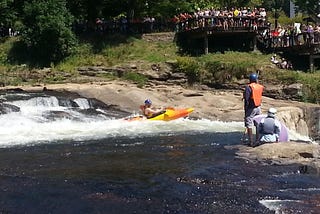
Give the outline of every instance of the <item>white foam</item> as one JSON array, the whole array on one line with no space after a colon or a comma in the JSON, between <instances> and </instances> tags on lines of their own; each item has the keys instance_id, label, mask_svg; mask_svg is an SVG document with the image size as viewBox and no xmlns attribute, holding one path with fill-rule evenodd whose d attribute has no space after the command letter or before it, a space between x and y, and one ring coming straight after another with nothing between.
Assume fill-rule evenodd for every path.
<instances>
[{"instance_id":1,"label":"white foam","mask_svg":"<svg viewBox=\"0 0 320 214\"><path fill-rule=\"evenodd\" d=\"M275 212L275 214L279 214L284 213L280 210L287 208L285 207L294 207L295 204L300 203L302 202L298 200L260 200L259 202L263 205L270 210Z\"/></svg>"},{"instance_id":2,"label":"white foam","mask_svg":"<svg viewBox=\"0 0 320 214\"><path fill-rule=\"evenodd\" d=\"M51 97L36 97L26 100L19 100L11 102L9 102L13 105L17 106L21 108L26 107L40 107L38 106L47 107L59 107L59 102L57 98L53 96L49 96Z\"/></svg>"},{"instance_id":3,"label":"white foam","mask_svg":"<svg viewBox=\"0 0 320 214\"><path fill-rule=\"evenodd\" d=\"M87 99L83 98L77 98L73 100L75 101L73 102L76 102L78 106L82 109L89 109L91 107L89 101Z\"/></svg>"},{"instance_id":4,"label":"white foam","mask_svg":"<svg viewBox=\"0 0 320 214\"><path fill-rule=\"evenodd\" d=\"M292 130L289 130L289 140L294 141L302 141L309 142L313 142L311 138L307 136L304 136Z\"/></svg>"},{"instance_id":5,"label":"white foam","mask_svg":"<svg viewBox=\"0 0 320 214\"><path fill-rule=\"evenodd\" d=\"M292 189L294 188L284 189L278 190L281 192L293 191L304 192L320 192L320 188L316 188L315 187L311 188L296 188Z\"/></svg>"},{"instance_id":6,"label":"white foam","mask_svg":"<svg viewBox=\"0 0 320 214\"><path fill-rule=\"evenodd\" d=\"M20 111L0 115L0 147L5 147L17 145L35 144L46 142L56 142L62 140L83 140L98 139L121 136L135 137L140 136L155 136L161 133L165 133L169 135L179 132L197 133L206 132L244 132L243 122L230 122L214 121L203 119L198 120L180 119L168 122L162 121L137 121L129 122L122 120L117 120L100 116L85 115L69 107L59 106L59 100L55 97L35 97L28 100L23 100L8 102L10 104L20 107ZM90 108L89 102L85 99L76 99L75 102L77 102L81 109L85 109Z\"/></svg>"},{"instance_id":7,"label":"white foam","mask_svg":"<svg viewBox=\"0 0 320 214\"><path fill-rule=\"evenodd\" d=\"M162 133L191 132L235 132L243 130L242 123L238 122L232 122L228 123L224 122L205 120L198 120L180 119L168 122L162 121L137 121L129 122L122 120L103 119L81 115L77 112L73 111L67 112L81 118L81 120L74 120L67 118L62 118L51 121L43 117L44 109L40 108L34 109L25 107L21 112L5 114L0 116L0 147L4 147L18 145L32 144L46 142L52 142L62 140L79 140L100 139L109 137L122 136L134 137L139 136L153 136ZM61 108L57 110L66 110Z\"/></svg>"}]
</instances>

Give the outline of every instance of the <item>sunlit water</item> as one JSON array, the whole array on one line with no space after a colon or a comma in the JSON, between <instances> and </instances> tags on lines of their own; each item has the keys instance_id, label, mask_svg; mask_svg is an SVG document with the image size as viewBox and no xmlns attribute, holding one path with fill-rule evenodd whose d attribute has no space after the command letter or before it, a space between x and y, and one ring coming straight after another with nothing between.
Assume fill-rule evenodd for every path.
<instances>
[{"instance_id":1,"label":"sunlit water","mask_svg":"<svg viewBox=\"0 0 320 214\"><path fill-rule=\"evenodd\" d=\"M318 174L311 170L304 174L300 174L298 165L282 166L253 164L235 157L234 151L225 146L240 144L244 128L241 122L223 122L217 121L181 119L169 122L155 121L126 122L122 118L129 115L112 109L93 108L89 100L74 97L70 102L51 95L16 93L2 95L3 102L20 108L20 112L10 112L0 115L0 171L1 175L0 196L0 211L6 213L79 213L318 213L320 201L320 179Z\"/></svg>"}]
</instances>

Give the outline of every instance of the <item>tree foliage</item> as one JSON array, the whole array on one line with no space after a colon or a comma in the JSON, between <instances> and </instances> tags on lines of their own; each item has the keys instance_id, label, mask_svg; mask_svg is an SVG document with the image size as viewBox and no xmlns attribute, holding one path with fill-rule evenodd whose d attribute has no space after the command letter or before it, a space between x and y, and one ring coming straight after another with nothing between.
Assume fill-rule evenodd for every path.
<instances>
[{"instance_id":1,"label":"tree foliage","mask_svg":"<svg viewBox=\"0 0 320 214\"><path fill-rule=\"evenodd\" d=\"M46 62L57 62L70 54L72 48L76 42L75 36L71 29L71 27L74 21L85 21L93 26L95 22L96 18L101 18L110 19L124 15L128 17L129 21L135 18L141 18L147 16L152 16L164 20L170 18L179 13L190 12L196 11L198 8L202 9L207 8L242 7L246 6L251 8L263 6L269 11L279 11L286 6L290 0L93 0L0 0L0 23L1 27L9 27L22 26L19 30L22 36L21 38L31 55L41 59ZM319 13L320 7L319 0L293 0L298 7L302 10L314 13Z\"/></svg>"},{"instance_id":2,"label":"tree foliage","mask_svg":"<svg viewBox=\"0 0 320 214\"><path fill-rule=\"evenodd\" d=\"M0 20L2 26L7 26L7 27L11 26L16 18L16 11L15 11L13 6L14 0L0 0Z\"/></svg>"},{"instance_id":3,"label":"tree foliage","mask_svg":"<svg viewBox=\"0 0 320 214\"><path fill-rule=\"evenodd\" d=\"M193 12L198 8L202 8L200 9L215 7L213 8L232 7L238 7L249 6L253 7L262 5L266 0L116 0L97 0L93 1L89 0L73 0L75 1L68 0L67 3L68 8L73 15L78 19L94 20L95 18L100 17L108 18L117 16L120 14L126 14L129 18L146 16L165 17L165 18L174 16L176 14L182 12Z\"/></svg>"},{"instance_id":4,"label":"tree foliage","mask_svg":"<svg viewBox=\"0 0 320 214\"><path fill-rule=\"evenodd\" d=\"M119 16L121 14L123 14L130 18L148 16L163 17L167 18L181 12L190 12L194 11L198 8L204 9L202 8L245 7L243 6L252 7L257 7L262 6L266 7L269 11L273 9L281 9L283 6L288 4L289 0L94 0L96 1L88 0L65 0L67 11L71 13L77 20L85 20L93 22L97 17L107 19ZM0 0L0 14L1 22L5 24L12 22L15 18L24 17L26 11L22 9L27 1L26 5L38 4L39 1L29 0L28 1L20 0ZM319 0L293 0L300 9L307 11L312 11L316 12L320 9ZM48 4L52 4L54 8L56 8L55 4L61 4L61 1L57 0L55 1L49 1ZM69 16L65 17L68 19Z\"/></svg>"},{"instance_id":5,"label":"tree foliage","mask_svg":"<svg viewBox=\"0 0 320 214\"><path fill-rule=\"evenodd\" d=\"M315 14L319 14L320 12L320 4L319 0L294 0L293 2L298 6L300 10Z\"/></svg>"},{"instance_id":6,"label":"tree foliage","mask_svg":"<svg viewBox=\"0 0 320 214\"><path fill-rule=\"evenodd\" d=\"M26 45L32 56L42 59L42 62L46 64L52 62L57 62L70 54L71 50L75 43L75 37L71 29L73 18L67 9L65 0L34 0L29 3L27 2L24 7L24 15L22 19L23 27L21 32L22 40Z\"/></svg>"}]
</instances>

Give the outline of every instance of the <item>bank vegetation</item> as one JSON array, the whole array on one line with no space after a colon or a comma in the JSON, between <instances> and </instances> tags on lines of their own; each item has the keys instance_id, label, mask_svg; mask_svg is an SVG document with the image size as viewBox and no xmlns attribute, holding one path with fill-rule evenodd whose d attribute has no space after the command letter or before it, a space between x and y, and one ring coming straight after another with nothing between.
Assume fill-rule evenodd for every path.
<instances>
[{"instance_id":1,"label":"bank vegetation","mask_svg":"<svg viewBox=\"0 0 320 214\"><path fill-rule=\"evenodd\" d=\"M264 54L258 51L250 52L241 52L227 51L223 53L212 53L205 55L195 57L186 55L180 52L173 40L172 33L158 33L149 35L148 39L137 36L128 36L119 34L111 35L105 35L93 34L88 37L83 37L80 43L75 48L75 53L66 58L60 62L44 68L35 67L25 64L21 64L9 63L10 55L14 45L18 43L19 37L12 37L1 42L0 47L0 80L2 85L13 85L36 84L78 82L86 82L93 81L93 79L80 74L78 69L81 67L119 67L130 64L138 64L147 67L151 65L169 64L174 72L181 72L185 73L188 79L187 87L196 84L201 84L216 88L222 88L228 85L237 84L246 79L249 74L253 72L259 71L260 80L264 83L279 85L301 84L301 94L299 96L302 101L316 103L320 103L320 72L318 71L312 73L304 70L289 70L281 69L270 62L271 54ZM135 82L141 87L144 87L148 80L146 76L132 72L128 72L120 78ZM108 81L120 77L117 75L106 74L95 76L95 79L101 81ZM167 39L158 39L164 37Z\"/></svg>"}]
</instances>

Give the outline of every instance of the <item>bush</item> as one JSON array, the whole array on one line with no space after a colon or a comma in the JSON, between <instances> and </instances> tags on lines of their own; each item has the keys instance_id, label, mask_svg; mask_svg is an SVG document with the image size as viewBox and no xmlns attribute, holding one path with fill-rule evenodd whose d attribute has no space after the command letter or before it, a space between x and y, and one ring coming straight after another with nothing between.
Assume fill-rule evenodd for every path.
<instances>
[{"instance_id":1,"label":"bush","mask_svg":"<svg viewBox=\"0 0 320 214\"><path fill-rule=\"evenodd\" d=\"M68 11L66 7L66 0L33 0L33 1L25 3L24 10L24 17L22 17L22 23L23 25L21 33L22 37L22 42L25 43L29 53L29 57L34 58L41 59L42 65L47 66L52 62L56 63L72 53L72 50L76 42L75 36L71 30L71 25L73 21L73 17Z\"/></svg>"},{"instance_id":2,"label":"bush","mask_svg":"<svg viewBox=\"0 0 320 214\"><path fill-rule=\"evenodd\" d=\"M248 72L248 68L251 68L251 70L254 70L254 64L245 61L232 63L223 63L220 61L209 61L205 63L205 70L212 75L212 80L216 82L224 83L229 82L233 80L242 79Z\"/></svg>"},{"instance_id":3,"label":"bush","mask_svg":"<svg viewBox=\"0 0 320 214\"><path fill-rule=\"evenodd\" d=\"M144 86L148 80L148 78L141 74L136 73L132 72L128 72L124 74L123 78L126 80L132 81L133 82L137 84L140 88Z\"/></svg>"},{"instance_id":4,"label":"bush","mask_svg":"<svg viewBox=\"0 0 320 214\"><path fill-rule=\"evenodd\" d=\"M303 91L303 100L301 101L316 103L320 103L320 74L311 74L311 76L306 74L303 74L299 75L299 80L297 80L303 84L302 93Z\"/></svg>"},{"instance_id":5,"label":"bush","mask_svg":"<svg viewBox=\"0 0 320 214\"><path fill-rule=\"evenodd\" d=\"M273 70L275 71L271 71L264 73L264 79L274 83L275 84L276 84L280 82L280 84L289 84L300 83L303 85L302 90L303 95L301 101L306 102L316 103L320 103L320 73L309 73L299 72L284 70Z\"/></svg>"},{"instance_id":6,"label":"bush","mask_svg":"<svg viewBox=\"0 0 320 214\"><path fill-rule=\"evenodd\" d=\"M199 65L197 61L190 57L179 57L177 60L177 62L175 68L175 72L182 72L186 74L188 79L188 83L191 84L195 83L195 82L199 81L200 78Z\"/></svg>"},{"instance_id":7,"label":"bush","mask_svg":"<svg viewBox=\"0 0 320 214\"><path fill-rule=\"evenodd\" d=\"M208 83L211 83L213 80L214 82L218 81L218 82L222 80L223 79L221 74L223 73L224 67L223 63L222 63L219 61L208 61L210 62L206 62L204 67L206 72L206 73L210 74L205 77L207 78L205 78Z\"/></svg>"}]
</instances>

